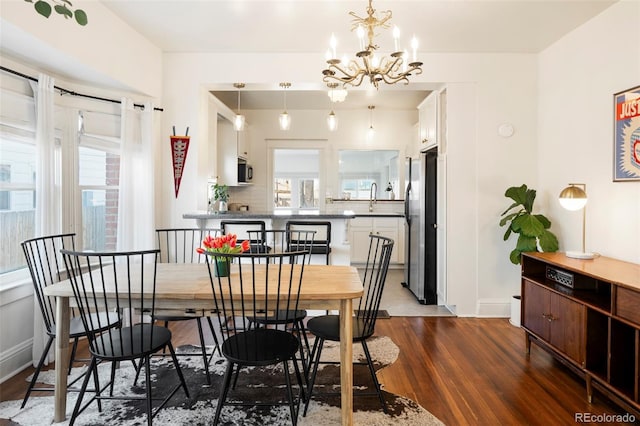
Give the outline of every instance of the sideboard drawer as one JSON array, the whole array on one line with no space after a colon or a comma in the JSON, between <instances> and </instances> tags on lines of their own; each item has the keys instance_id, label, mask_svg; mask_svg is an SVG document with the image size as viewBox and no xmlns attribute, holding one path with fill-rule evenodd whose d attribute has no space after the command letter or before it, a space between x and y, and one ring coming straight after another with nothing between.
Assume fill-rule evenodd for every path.
<instances>
[{"instance_id":1,"label":"sideboard drawer","mask_svg":"<svg viewBox=\"0 0 640 426\"><path fill-rule=\"evenodd\" d=\"M640 325L640 293L623 287L617 287L616 306L616 315L622 318L633 322Z\"/></svg>"}]
</instances>

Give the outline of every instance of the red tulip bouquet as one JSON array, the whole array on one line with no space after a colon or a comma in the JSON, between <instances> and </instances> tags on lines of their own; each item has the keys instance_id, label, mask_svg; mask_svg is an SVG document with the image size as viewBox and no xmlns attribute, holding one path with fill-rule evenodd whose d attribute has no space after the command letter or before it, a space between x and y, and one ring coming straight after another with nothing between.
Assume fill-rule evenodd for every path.
<instances>
[{"instance_id":1,"label":"red tulip bouquet","mask_svg":"<svg viewBox=\"0 0 640 426\"><path fill-rule=\"evenodd\" d=\"M244 240L239 245L237 242L237 235L233 234L221 235L223 236L213 237L209 235L203 239L202 244L205 247L199 247L195 250L200 254L211 253L242 253L250 250L250 244L248 240ZM214 266L216 276L228 276L229 272L229 258L217 258Z\"/></svg>"}]
</instances>

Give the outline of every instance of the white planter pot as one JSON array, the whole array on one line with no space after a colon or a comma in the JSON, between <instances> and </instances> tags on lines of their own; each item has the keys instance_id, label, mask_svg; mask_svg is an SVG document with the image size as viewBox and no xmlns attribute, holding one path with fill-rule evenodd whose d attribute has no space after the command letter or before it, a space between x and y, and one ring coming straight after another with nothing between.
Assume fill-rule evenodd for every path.
<instances>
[{"instance_id":1,"label":"white planter pot","mask_svg":"<svg viewBox=\"0 0 640 426\"><path fill-rule=\"evenodd\" d=\"M228 210L228 205L226 201L219 201L218 204L218 211L221 212L227 212Z\"/></svg>"},{"instance_id":2,"label":"white planter pot","mask_svg":"<svg viewBox=\"0 0 640 426\"><path fill-rule=\"evenodd\" d=\"M520 327L521 323L521 296L517 295L513 295L511 301L511 312L510 323L516 327Z\"/></svg>"}]
</instances>

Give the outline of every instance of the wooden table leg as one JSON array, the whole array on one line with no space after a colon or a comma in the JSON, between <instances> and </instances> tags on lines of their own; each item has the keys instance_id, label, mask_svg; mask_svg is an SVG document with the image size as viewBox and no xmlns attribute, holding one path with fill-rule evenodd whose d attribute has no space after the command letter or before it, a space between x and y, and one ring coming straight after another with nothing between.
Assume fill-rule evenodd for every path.
<instances>
[{"instance_id":1,"label":"wooden table leg","mask_svg":"<svg viewBox=\"0 0 640 426\"><path fill-rule=\"evenodd\" d=\"M56 333L55 356L55 405L54 422L61 422L65 420L66 416L67 373L68 360L69 356L69 334L70 320L69 297L56 297Z\"/></svg>"},{"instance_id":2,"label":"wooden table leg","mask_svg":"<svg viewBox=\"0 0 640 426\"><path fill-rule=\"evenodd\" d=\"M351 299L341 300L340 319L340 345L341 367L341 424L344 426L351 426L353 423L353 332L352 325L353 321L352 316L353 308Z\"/></svg>"}]
</instances>

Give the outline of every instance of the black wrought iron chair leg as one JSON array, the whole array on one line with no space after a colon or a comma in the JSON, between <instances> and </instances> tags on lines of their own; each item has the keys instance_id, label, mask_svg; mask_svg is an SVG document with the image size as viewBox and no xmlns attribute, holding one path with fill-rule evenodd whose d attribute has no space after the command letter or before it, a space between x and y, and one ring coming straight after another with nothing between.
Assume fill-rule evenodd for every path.
<instances>
[{"instance_id":1,"label":"black wrought iron chair leg","mask_svg":"<svg viewBox=\"0 0 640 426\"><path fill-rule=\"evenodd\" d=\"M300 398L306 401L306 397L305 386L308 386L308 381L305 376L305 381L303 382L302 376L300 372L300 370L298 366L297 359L294 354L293 360L294 368L294 369L299 388L300 388Z\"/></svg>"},{"instance_id":2,"label":"black wrought iron chair leg","mask_svg":"<svg viewBox=\"0 0 640 426\"><path fill-rule=\"evenodd\" d=\"M296 322L295 327L298 334L300 345L301 363L302 361L303 368L305 375L305 382L308 382L308 376L310 365L310 361L311 353L309 344L308 339L306 333L306 329L302 320ZM307 355L306 358L304 352L306 348ZM304 345L302 344L304 340ZM302 338L299 337L302 336Z\"/></svg>"},{"instance_id":3,"label":"black wrought iron chair leg","mask_svg":"<svg viewBox=\"0 0 640 426\"><path fill-rule=\"evenodd\" d=\"M95 396L97 403L99 412L102 412L102 405L100 395L101 391L98 372L98 363L96 360L96 366L93 371L93 375L95 391ZM90 373L88 370L86 374Z\"/></svg>"},{"instance_id":4,"label":"black wrought iron chair leg","mask_svg":"<svg viewBox=\"0 0 640 426\"><path fill-rule=\"evenodd\" d=\"M78 337L74 337L74 342L72 348L71 354L69 359L68 374L71 374L71 372L76 354L78 342Z\"/></svg>"},{"instance_id":5,"label":"black wrought iron chair leg","mask_svg":"<svg viewBox=\"0 0 640 426\"><path fill-rule=\"evenodd\" d=\"M234 363L228 362L224 377L220 394L218 401L218 406L217 404L213 425L217 425L219 421L222 408L226 399L228 393L231 380L231 376L233 372L234 368Z\"/></svg>"},{"instance_id":6,"label":"black wrought iron chair leg","mask_svg":"<svg viewBox=\"0 0 640 426\"><path fill-rule=\"evenodd\" d=\"M151 376L150 367L150 356L148 355L144 357L145 371L146 396L146 400L147 422L148 426L152 426L152 404L151 389L151 385L150 374Z\"/></svg>"},{"instance_id":7,"label":"black wrought iron chair leg","mask_svg":"<svg viewBox=\"0 0 640 426\"><path fill-rule=\"evenodd\" d=\"M207 384L211 385L211 379L209 369L208 356L206 350L205 342L202 327L201 321L201 317L198 317L196 320L198 328L198 332L200 341L204 365L207 380Z\"/></svg>"},{"instance_id":8,"label":"black wrought iron chair leg","mask_svg":"<svg viewBox=\"0 0 640 426\"><path fill-rule=\"evenodd\" d=\"M215 344L215 348L218 352L221 356L222 354L221 350L220 348L218 339L216 334L215 331L211 317L207 316L206 318L208 322L213 339ZM216 350L212 351L212 356L216 352L214 351Z\"/></svg>"},{"instance_id":9,"label":"black wrought iron chair leg","mask_svg":"<svg viewBox=\"0 0 640 426\"><path fill-rule=\"evenodd\" d=\"M21 406L21 410L25 406L27 401L29 398L33 388L34 387L42 367L45 359L49 351L54 340L54 336L49 336L48 340L43 351L40 359L34 373L24 398Z\"/></svg>"},{"instance_id":10,"label":"black wrought iron chair leg","mask_svg":"<svg viewBox=\"0 0 640 426\"><path fill-rule=\"evenodd\" d=\"M163 325L165 328L169 328L169 321L167 320L166 319L163 323ZM166 347L164 347L162 353L165 354L166 352Z\"/></svg>"},{"instance_id":11,"label":"black wrought iron chair leg","mask_svg":"<svg viewBox=\"0 0 640 426\"><path fill-rule=\"evenodd\" d=\"M303 412L303 416L307 416L306 415L312 394L314 385L319 363L324 341L324 339L317 337L315 342L312 354L316 356L310 360L313 365L313 370L310 381L308 386L306 399L305 403L305 407Z\"/></svg>"},{"instance_id":12,"label":"black wrought iron chair leg","mask_svg":"<svg viewBox=\"0 0 640 426\"><path fill-rule=\"evenodd\" d=\"M109 395L113 397L113 391L114 387L115 377L117 362L113 361L111 363L110 385ZM136 379L134 382L134 386L137 379L139 372L138 367L137 367L134 362L134 367L136 370Z\"/></svg>"},{"instance_id":13,"label":"black wrought iron chair leg","mask_svg":"<svg viewBox=\"0 0 640 426\"><path fill-rule=\"evenodd\" d=\"M283 360L283 367L285 375L286 385L290 411L293 426L296 426L297 422L297 414L296 409L294 403L293 394L290 375L289 370L288 362ZM294 362L295 364L295 359Z\"/></svg>"},{"instance_id":14,"label":"black wrought iron chair leg","mask_svg":"<svg viewBox=\"0 0 640 426\"><path fill-rule=\"evenodd\" d=\"M170 341L167 345L169 349L176 371L179 377L179 379L185 392L186 397L190 399L190 396L186 383L185 379L179 364L178 361L175 351L171 342Z\"/></svg>"},{"instance_id":15,"label":"black wrought iron chair leg","mask_svg":"<svg viewBox=\"0 0 640 426\"><path fill-rule=\"evenodd\" d=\"M385 401L382 393L380 384L377 378L374 368L373 363L368 347L365 340L362 340L362 345L367 361L368 366L375 386L378 397L382 405L384 413L387 414L387 409Z\"/></svg>"},{"instance_id":16,"label":"black wrought iron chair leg","mask_svg":"<svg viewBox=\"0 0 640 426\"><path fill-rule=\"evenodd\" d=\"M134 386L137 386L137 381L139 377L140 372L143 367L145 363L144 359L141 359L139 364L136 369L136 374L134 380Z\"/></svg>"},{"instance_id":17,"label":"black wrought iron chair leg","mask_svg":"<svg viewBox=\"0 0 640 426\"><path fill-rule=\"evenodd\" d=\"M78 396L76 402L69 424L69 426L73 426L74 423L79 413L84 395L90 378L94 371L97 367L97 362L96 358L92 356L89 367L87 371L84 379Z\"/></svg>"},{"instance_id":18,"label":"black wrought iron chair leg","mask_svg":"<svg viewBox=\"0 0 640 426\"><path fill-rule=\"evenodd\" d=\"M235 373L233 382L232 389L234 389L235 390L237 383L239 375L240 369L241 369L241 365L238 364L235 369Z\"/></svg>"}]
</instances>

